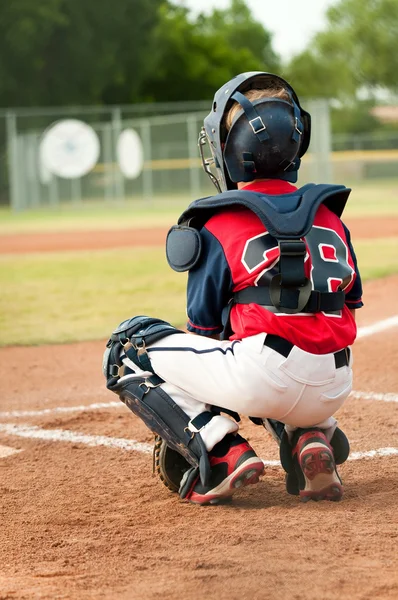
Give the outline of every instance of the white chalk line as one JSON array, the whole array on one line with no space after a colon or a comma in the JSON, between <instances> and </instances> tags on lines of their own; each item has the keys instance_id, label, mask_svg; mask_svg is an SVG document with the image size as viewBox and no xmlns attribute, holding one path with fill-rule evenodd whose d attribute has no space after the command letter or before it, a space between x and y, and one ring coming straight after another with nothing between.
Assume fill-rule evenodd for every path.
<instances>
[{"instance_id":1,"label":"white chalk line","mask_svg":"<svg viewBox=\"0 0 398 600\"><path fill-rule=\"evenodd\" d=\"M17 411L6 411L0 412L0 418L17 418L42 416L60 413L82 412L92 410L97 410L121 407L121 402L115 401L106 403L94 403L87 405L81 405L69 407L59 407L37 410ZM369 336L393 327L398 326L398 315L378 322L366 327L358 328L357 337L360 338ZM381 394L370 392L353 391L352 395L357 398L372 400L379 400L387 402L398 402L398 395L392 394Z\"/></svg>"},{"instance_id":2,"label":"white chalk line","mask_svg":"<svg viewBox=\"0 0 398 600\"><path fill-rule=\"evenodd\" d=\"M30 417L51 415L55 414L59 414L97 410L112 408L118 408L124 406L121 401L112 401L114 402L102 403L94 403L86 405L79 405L67 407L58 407L35 410L19 410L0 412L0 418L9 418Z\"/></svg>"},{"instance_id":3,"label":"white chalk line","mask_svg":"<svg viewBox=\"0 0 398 600\"><path fill-rule=\"evenodd\" d=\"M382 401L383 402L398 403L398 394L388 393L365 392L359 391L352 391L351 396L357 399L368 400Z\"/></svg>"},{"instance_id":4,"label":"white chalk line","mask_svg":"<svg viewBox=\"0 0 398 600\"><path fill-rule=\"evenodd\" d=\"M373 335L394 327L398 326L398 315L394 316L386 319L375 323L372 325L358 328L357 333L357 339L359 339Z\"/></svg>"},{"instance_id":5,"label":"white chalk line","mask_svg":"<svg viewBox=\"0 0 398 600\"><path fill-rule=\"evenodd\" d=\"M0 424L0 431L6 435L20 437L30 439L37 439L45 441L60 442L66 442L85 445L92 447L102 446L129 451L137 451L143 453L152 453L152 446L148 444L129 439L116 438L105 436L83 434L68 430L56 429L48 430L40 428L36 426L27 426L12 424Z\"/></svg>"},{"instance_id":6,"label":"white chalk line","mask_svg":"<svg viewBox=\"0 0 398 600\"><path fill-rule=\"evenodd\" d=\"M27 439L35 439L53 442L65 442L85 445L91 447L96 447L100 446L127 451L135 451L147 454L152 453L153 448L150 444L142 443L133 440L103 436L83 434L67 430L58 429L48 430L43 429L36 426L24 426L13 424L0 424L0 433L10 436L21 437ZM358 460L370 458L398 456L398 448L390 447L387 447L363 452L354 452L349 456L348 460ZM280 460L263 460L265 466L280 466Z\"/></svg>"},{"instance_id":7,"label":"white chalk line","mask_svg":"<svg viewBox=\"0 0 398 600\"><path fill-rule=\"evenodd\" d=\"M0 458L4 458L20 452L21 452L21 450L6 446L0 445Z\"/></svg>"},{"instance_id":8,"label":"white chalk line","mask_svg":"<svg viewBox=\"0 0 398 600\"><path fill-rule=\"evenodd\" d=\"M113 401L115 402L101 403L94 403L86 405L78 405L67 407L58 407L36 410L19 411L19 410L0 412L0 418L20 418L41 416L90 411L105 409L121 408L125 405L120 401ZM351 396L357 399L382 401L392 403L398 403L398 394L390 393L383 393L356 391L351 392Z\"/></svg>"},{"instance_id":9,"label":"white chalk line","mask_svg":"<svg viewBox=\"0 0 398 600\"><path fill-rule=\"evenodd\" d=\"M93 447L102 446L130 451L134 450L145 453L151 453L153 448L149 445L132 440L120 438L112 438L105 436L97 436L82 434L66 430L46 430L33 426L20 426L12 424L0 424L0 431L6 434L25 438L51 441L77 443ZM119 401L104 403L97 403L68 407L58 407L38 410L22 411L12 411L0 412L0 418L18 418L87 411L122 407ZM378 322L372 325L358 328L357 339L367 337L397 326L398 322L398 315ZM355 452L351 454L348 460L392 456L398 455L398 448L387 447L365 452ZM390 393L382 393L354 391L350 394L356 399L371 400L398 403L398 395ZM0 445L0 459L22 451L20 450ZM279 461L263 461L266 466L279 466Z\"/></svg>"}]
</instances>

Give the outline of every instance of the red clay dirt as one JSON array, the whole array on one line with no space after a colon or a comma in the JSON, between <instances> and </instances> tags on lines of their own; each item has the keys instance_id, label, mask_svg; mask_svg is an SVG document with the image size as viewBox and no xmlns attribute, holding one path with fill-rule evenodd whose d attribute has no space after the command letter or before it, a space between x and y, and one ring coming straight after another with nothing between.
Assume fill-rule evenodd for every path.
<instances>
[{"instance_id":1,"label":"red clay dirt","mask_svg":"<svg viewBox=\"0 0 398 600\"><path fill-rule=\"evenodd\" d=\"M74 443L54 442L12 436L0 431L0 444L22 450L0 461L0 600L105 600L176 600L182 598L200 600L346 600L398 599L398 455L349 461L340 468L346 490L342 503L302 503L285 493L283 472L279 466L268 467L260 483L238 492L229 506L198 507L181 501L152 474L151 454ZM101 368L104 341L54 346L0 348L0 411L47 409L116 401L117 397L105 389ZM119 407L21 417L0 415L0 424L32 425L47 430L55 429L152 443L152 434L121 402ZM382 448L398 448L398 403L356 399L352 395L338 415L340 424L349 436L353 453ZM357 340L354 350L355 391L398 394L398 329L391 330ZM360 327L397 314L398 275L365 285L365 307L357 312ZM242 432L264 460L278 459L276 445L264 430L243 419Z\"/></svg>"},{"instance_id":2,"label":"red clay dirt","mask_svg":"<svg viewBox=\"0 0 398 600\"><path fill-rule=\"evenodd\" d=\"M348 462L340 469L346 485L346 495L340 504L323 503L302 505L284 492L283 473L279 467L268 467L260 484L239 492L232 505L204 508L188 505L169 492L152 474L150 455L114 449L18 438L1 434L1 443L23 451L0 461L0 599L135 599L140 600L189 598L222 600L261 599L353 599L396 599L398 595L398 526L397 521L398 457ZM117 398L105 390L100 367L104 341L78 344L24 348L4 348L0 350L1 410L26 410L113 401ZM58 429L151 442L152 435L122 404L121 408L20 418L0 418L2 422L34 425L47 429ZM339 414L340 423L351 439L353 452L386 447L397 447L398 404L351 398ZM355 352L355 390L398 393L398 373L393 359L398 353L397 335L394 330L357 341ZM241 430L264 459L277 459L276 446L264 431L245 419ZM360 326L395 313L393 299L378 312L379 284L366 285L367 310L363 309ZM385 281L385 296L392 299L398 285L398 276Z\"/></svg>"},{"instance_id":3,"label":"red clay dirt","mask_svg":"<svg viewBox=\"0 0 398 600\"><path fill-rule=\"evenodd\" d=\"M149 246L164 245L168 228L141 229L141 230L131 228L106 231L81 231L21 234L9 234L0 236L0 253L48 252L74 250L91 250L135 246ZM398 236L398 219L394 218L348 218L344 220L351 231L352 239L360 239L364 238L371 239Z\"/></svg>"}]
</instances>

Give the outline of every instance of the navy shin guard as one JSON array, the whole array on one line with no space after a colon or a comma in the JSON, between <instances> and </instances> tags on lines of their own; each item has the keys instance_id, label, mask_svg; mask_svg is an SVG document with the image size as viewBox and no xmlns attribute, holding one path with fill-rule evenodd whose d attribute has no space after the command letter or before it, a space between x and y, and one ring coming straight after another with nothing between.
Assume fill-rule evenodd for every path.
<instances>
[{"instance_id":1,"label":"navy shin guard","mask_svg":"<svg viewBox=\"0 0 398 600\"><path fill-rule=\"evenodd\" d=\"M106 349L103 362L103 371L107 381L107 388L118 395L122 402L147 425L150 430L164 439L169 447L178 452L192 465L192 473L196 472L202 481L206 486L210 473L210 466L206 448L199 431L212 419L213 414L209 412L202 413L192 420L186 414L160 386L163 380L154 373L145 348L156 341L174 333L183 333L164 321L140 316L125 321L113 332ZM154 374L146 379L134 374L125 374L124 366L120 357L123 352L140 368Z\"/></svg>"}]
</instances>

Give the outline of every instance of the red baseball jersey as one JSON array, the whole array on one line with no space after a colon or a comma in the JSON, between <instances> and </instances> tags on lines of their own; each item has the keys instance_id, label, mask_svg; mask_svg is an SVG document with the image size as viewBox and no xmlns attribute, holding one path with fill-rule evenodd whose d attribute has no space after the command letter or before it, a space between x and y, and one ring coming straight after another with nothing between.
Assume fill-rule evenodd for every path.
<instances>
[{"instance_id":1,"label":"red baseball jersey","mask_svg":"<svg viewBox=\"0 0 398 600\"><path fill-rule=\"evenodd\" d=\"M335 352L353 343L356 336L356 323L348 307L357 308L362 307L360 278L348 231L340 219L325 206L321 205L316 214L313 226L305 238L307 253L305 260L305 273L317 291L327 292L343 289L346 294L346 304L342 311L330 313L321 312L312 314L306 313L289 314L273 312L257 304L234 304L231 311L232 339L240 339L263 332L281 336L306 351L316 354ZM232 294L249 286L268 285L274 275L278 273L279 250L277 240L270 235L258 217L250 209L234 207L220 212L209 219L202 231L204 250L200 264L190 272L188 283L188 330L205 335L221 332L222 311ZM298 189L288 183L278 179L248 184L244 190L273 195L290 193Z\"/></svg>"}]
</instances>

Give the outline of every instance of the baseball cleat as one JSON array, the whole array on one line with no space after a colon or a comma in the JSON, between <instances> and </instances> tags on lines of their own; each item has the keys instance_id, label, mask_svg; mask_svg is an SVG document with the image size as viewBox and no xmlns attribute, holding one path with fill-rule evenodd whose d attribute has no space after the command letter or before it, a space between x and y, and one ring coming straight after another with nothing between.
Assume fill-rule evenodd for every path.
<instances>
[{"instance_id":1,"label":"baseball cleat","mask_svg":"<svg viewBox=\"0 0 398 600\"><path fill-rule=\"evenodd\" d=\"M336 501L340 500L343 494L343 488L341 480L336 469L336 464L332 447L327 440L326 436L319 430L308 430L305 432L301 432L293 449L293 457L298 477L300 499L304 502L311 500L317 501L324 500Z\"/></svg>"},{"instance_id":2,"label":"baseball cleat","mask_svg":"<svg viewBox=\"0 0 398 600\"><path fill-rule=\"evenodd\" d=\"M205 486L201 483L200 479L196 479L186 497L190 502L202 505L219 503L228 500L239 489L248 485L258 483L260 477L264 471L264 464L244 438L239 435L228 434L221 442L217 444L209 454L211 473L209 485Z\"/></svg>"},{"instance_id":3,"label":"baseball cleat","mask_svg":"<svg viewBox=\"0 0 398 600\"><path fill-rule=\"evenodd\" d=\"M283 435L281 445L281 460L284 467L287 472L285 477L286 489L288 494L300 496L299 478L297 471L301 472L297 465L295 466L293 460L289 466L289 454L291 458L291 448L286 436ZM350 451L350 446L347 437L341 429L337 427L329 444L332 446L334 458L336 465L343 464L348 458ZM311 429L311 431L315 431L315 429Z\"/></svg>"}]
</instances>

